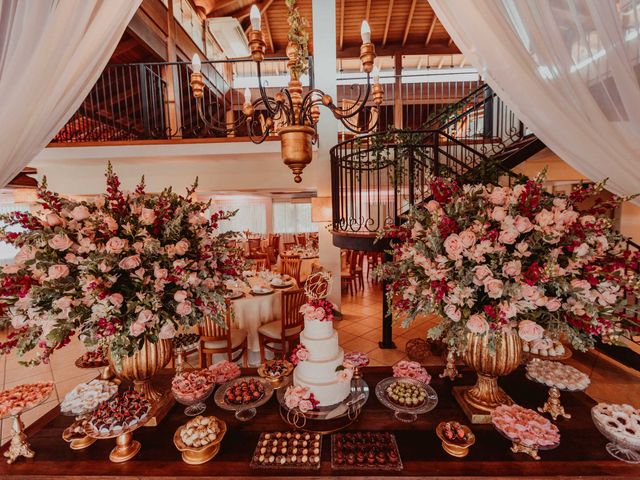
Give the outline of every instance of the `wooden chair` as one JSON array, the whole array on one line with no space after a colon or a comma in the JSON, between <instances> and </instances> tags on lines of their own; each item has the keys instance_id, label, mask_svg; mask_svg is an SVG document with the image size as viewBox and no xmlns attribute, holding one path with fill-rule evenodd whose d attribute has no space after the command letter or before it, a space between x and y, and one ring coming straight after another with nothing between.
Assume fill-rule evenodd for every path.
<instances>
[{"instance_id":1,"label":"wooden chair","mask_svg":"<svg viewBox=\"0 0 640 480\"><path fill-rule=\"evenodd\" d=\"M267 253L259 253L255 252L247 257L251 264L251 268L256 271L268 270L272 267Z\"/></svg>"},{"instance_id":2,"label":"wooden chair","mask_svg":"<svg viewBox=\"0 0 640 480\"><path fill-rule=\"evenodd\" d=\"M302 289L282 291L282 298L281 319L262 325L258 330L261 360L264 364L265 358L265 349L284 359L287 353L293 345L299 342L299 336L304 326L304 319L302 315L299 311L301 307L308 299Z\"/></svg>"},{"instance_id":3,"label":"wooden chair","mask_svg":"<svg viewBox=\"0 0 640 480\"><path fill-rule=\"evenodd\" d=\"M203 368L213 363L212 360L214 354L226 354L229 361L235 362L242 356L244 368L248 366L248 354L247 331L242 329L233 329L231 323L231 302L227 299L226 304L225 326L222 326L207 317L202 325L197 326L200 335L199 354L199 367ZM234 357L235 352L240 353Z\"/></svg>"},{"instance_id":4,"label":"wooden chair","mask_svg":"<svg viewBox=\"0 0 640 480\"><path fill-rule=\"evenodd\" d=\"M280 269L280 273L288 275L295 279L298 284L300 284L300 275L301 263L302 263L300 255L282 255L281 260Z\"/></svg>"},{"instance_id":5,"label":"wooden chair","mask_svg":"<svg viewBox=\"0 0 640 480\"><path fill-rule=\"evenodd\" d=\"M285 242L284 245L284 252L285 254L293 249L296 245L296 243L294 242Z\"/></svg>"},{"instance_id":6,"label":"wooden chair","mask_svg":"<svg viewBox=\"0 0 640 480\"><path fill-rule=\"evenodd\" d=\"M304 248L305 247L307 242L306 235L304 234L299 234L295 235L296 244Z\"/></svg>"},{"instance_id":7,"label":"wooden chair","mask_svg":"<svg viewBox=\"0 0 640 480\"><path fill-rule=\"evenodd\" d=\"M279 235L274 235L272 239L271 245L273 249L274 254L276 258L274 261L274 264L276 260L277 262L277 256L279 255L280 237Z\"/></svg>"},{"instance_id":8,"label":"wooden chair","mask_svg":"<svg viewBox=\"0 0 640 480\"><path fill-rule=\"evenodd\" d=\"M357 255L357 261L355 271L356 279L359 284L359 288L364 289L364 265L365 251L358 251L354 253Z\"/></svg>"},{"instance_id":9,"label":"wooden chair","mask_svg":"<svg viewBox=\"0 0 640 480\"><path fill-rule=\"evenodd\" d=\"M250 254L261 251L261 239L259 238L249 238L248 240L249 250Z\"/></svg>"},{"instance_id":10,"label":"wooden chair","mask_svg":"<svg viewBox=\"0 0 640 480\"><path fill-rule=\"evenodd\" d=\"M381 262L381 258L380 252L367 252L367 279L371 274ZM377 281L377 277L373 276L372 280L375 284Z\"/></svg>"},{"instance_id":11,"label":"wooden chair","mask_svg":"<svg viewBox=\"0 0 640 480\"><path fill-rule=\"evenodd\" d=\"M356 252L352 251L348 256L347 265L347 269L341 272L341 283L343 290L346 285L346 290L352 294L355 294L357 288L356 279L357 279L356 270L358 256Z\"/></svg>"}]
</instances>

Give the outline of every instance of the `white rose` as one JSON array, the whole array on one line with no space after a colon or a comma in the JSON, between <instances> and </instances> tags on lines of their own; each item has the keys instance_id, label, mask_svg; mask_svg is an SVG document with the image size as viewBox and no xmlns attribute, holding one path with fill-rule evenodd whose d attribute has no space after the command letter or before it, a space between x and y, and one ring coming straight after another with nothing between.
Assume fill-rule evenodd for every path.
<instances>
[{"instance_id":1,"label":"white rose","mask_svg":"<svg viewBox=\"0 0 640 480\"><path fill-rule=\"evenodd\" d=\"M153 209L143 208L142 209L140 215L140 220L143 225L149 225L153 224L156 218L156 217L155 213Z\"/></svg>"},{"instance_id":2,"label":"white rose","mask_svg":"<svg viewBox=\"0 0 640 480\"><path fill-rule=\"evenodd\" d=\"M162 340L166 340L174 338L176 334L176 331L174 325L170 322L166 322L161 328L159 333L158 338Z\"/></svg>"},{"instance_id":3,"label":"white rose","mask_svg":"<svg viewBox=\"0 0 640 480\"><path fill-rule=\"evenodd\" d=\"M586 256L589 252L589 246L585 243L581 243L574 251L577 257L582 257Z\"/></svg>"},{"instance_id":4,"label":"white rose","mask_svg":"<svg viewBox=\"0 0 640 480\"><path fill-rule=\"evenodd\" d=\"M553 223L554 217L553 213L545 209L544 209L538 213L535 217L536 222L542 227L545 227L550 225Z\"/></svg>"},{"instance_id":5,"label":"white rose","mask_svg":"<svg viewBox=\"0 0 640 480\"><path fill-rule=\"evenodd\" d=\"M84 205L80 205L76 207L69 213L70 217L77 221L81 221L89 217L90 216L90 212L88 208Z\"/></svg>"},{"instance_id":6,"label":"white rose","mask_svg":"<svg viewBox=\"0 0 640 480\"><path fill-rule=\"evenodd\" d=\"M455 322L456 322L460 321L461 317L461 313L459 309L455 306L451 304L447 304L444 308L444 312L446 316Z\"/></svg>"},{"instance_id":7,"label":"white rose","mask_svg":"<svg viewBox=\"0 0 640 480\"><path fill-rule=\"evenodd\" d=\"M182 290L179 290L175 292L174 296L174 300L180 303L180 302L184 302L188 296L188 294L186 291Z\"/></svg>"}]
</instances>

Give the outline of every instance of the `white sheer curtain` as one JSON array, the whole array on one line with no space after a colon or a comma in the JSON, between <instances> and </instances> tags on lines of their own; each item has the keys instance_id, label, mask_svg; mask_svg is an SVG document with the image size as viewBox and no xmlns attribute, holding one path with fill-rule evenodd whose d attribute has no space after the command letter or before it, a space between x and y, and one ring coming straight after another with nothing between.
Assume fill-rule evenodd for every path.
<instances>
[{"instance_id":1,"label":"white sheer curtain","mask_svg":"<svg viewBox=\"0 0 640 480\"><path fill-rule=\"evenodd\" d=\"M289 233L296 233L317 232L317 225L312 222L311 211L311 203L273 202L273 229L274 233L284 234Z\"/></svg>"},{"instance_id":2,"label":"white sheer curtain","mask_svg":"<svg viewBox=\"0 0 640 480\"><path fill-rule=\"evenodd\" d=\"M0 0L0 187L5 185L44 148L77 109L99 77L141 1L135 0Z\"/></svg>"},{"instance_id":3,"label":"white sheer curtain","mask_svg":"<svg viewBox=\"0 0 640 480\"><path fill-rule=\"evenodd\" d=\"M487 82L541 140L564 160L591 180L597 181L609 177L608 188L618 194L625 195L640 192L640 0L429 0L437 16L467 58L481 73Z\"/></svg>"},{"instance_id":4,"label":"white sheer curtain","mask_svg":"<svg viewBox=\"0 0 640 480\"><path fill-rule=\"evenodd\" d=\"M14 258L18 251L15 247L5 242L0 241L0 264L4 264L13 262ZM21 212L29 212L30 208L29 204L23 203L12 203L8 204L0 204L0 215L2 215L18 211ZM7 227L7 231L14 232L19 232L25 230L21 227L17 226ZM0 222L0 226L5 226L5 222Z\"/></svg>"},{"instance_id":5,"label":"white sheer curtain","mask_svg":"<svg viewBox=\"0 0 640 480\"><path fill-rule=\"evenodd\" d=\"M220 232L234 231L235 232L243 232L248 230L254 233L263 234L267 234L267 201L259 199L223 199L217 198L212 200L210 212L215 212L220 210L227 211L232 211L237 210L237 213L228 221L221 222L219 225Z\"/></svg>"}]
</instances>

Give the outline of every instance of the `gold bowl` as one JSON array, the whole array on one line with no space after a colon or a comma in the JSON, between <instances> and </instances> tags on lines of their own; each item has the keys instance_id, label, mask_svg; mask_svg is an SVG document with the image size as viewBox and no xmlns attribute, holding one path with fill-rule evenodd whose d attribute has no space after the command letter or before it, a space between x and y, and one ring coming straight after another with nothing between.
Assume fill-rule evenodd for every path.
<instances>
[{"instance_id":1,"label":"gold bowl","mask_svg":"<svg viewBox=\"0 0 640 480\"><path fill-rule=\"evenodd\" d=\"M182 459L186 464L197 465L205 463L214 458L218 453L220 449L220 444L227 431L227 427L225 422L214 416L209 416L217 422L220 428L220 431L215 441L200 447L189 447L183 442L180 435L186 424L179 427L176 431L173 438L174 444L179 451L182 452Z\"/></svg>"},{"instance_id":2,"label":"gold bowl","mask_svg":"<svg viewBox=\"0 0 640 480\"><path fill-rule=\"evenodd\" d=\"M275 390L282 386L285 380L293 371L294 367L292 363L286 360L274 359L266 362L262 364L258 368L257 372L260 377L264 378L269 381L272 385ZM285 367L285 371L280 375L276 377L268 375L266 372L267 367L278 361L282 361Z\"/></svg>"},{"instance_id":3,"label":"gold bowl","mask_svg":"<svg viewBox=\"0 0 640 480\"><path fill-rule=\"evenodd\" d=\"M460 458L467 456L470 447L475 444L475 436L471 430L465 425L461 425L462 430L466 433L466 440L463 442L455 442L450 440L445 437L443 432L446 422L440 422L436 428L436 434L441 440L443 449L449 454L455 457Z\"/></svg>"}]
</instances>

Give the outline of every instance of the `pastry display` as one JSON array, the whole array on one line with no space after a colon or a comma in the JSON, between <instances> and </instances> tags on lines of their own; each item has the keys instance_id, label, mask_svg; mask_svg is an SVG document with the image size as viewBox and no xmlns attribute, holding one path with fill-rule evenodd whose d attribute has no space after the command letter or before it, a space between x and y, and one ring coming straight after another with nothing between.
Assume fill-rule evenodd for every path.
<instances>
[{"instance_id":1,"label":"pastry display","mask_svg":"<svg viewBox=\"0 0 640 480\"><path fill-rule=\"evenodd\" d=\"M322 436L317 433L293 432L271 432L261 434L250 464L252 468L266 468L270 467L285 468L320 468Z\"/></svg>"},{"instance_id":2,"label":"pastry display","mask_svg":"<svg viewBox=\"0 0 640 480\"><path fill-rule=\"evenodd\" d=\"M540 339L539 339L528 342L528 341L523 342L523 350L524 352L545 357L562 357L566 355L567 351L563 344L559 341L545 337Z\"/></svg>"},{"instance_id":3,"label":"pastry display","mask_svg":"<svg viewBox=\"0 0 640 480\"><path fill-rule=\"evenodd\" d=\"M258 369L258 374L262 377L270 381L275 389L282 385L286 377L290 375L294 368L292 363L286 360L278 359L273 359L262 364Z\"/></svg>"},{"instance_id":4,"label":"pastry display","mask_svg":"<svg viewBox=\"0 0 640 480\"><path fill-rule=\"evenodd\" d=\"M228 387L225 391L225 398L228 403L236 405L246 405L254 403L260 400L265 395L265 389L263 383L253 377L245 380L239 380Z\"/></svg>"},{"instance_id":5,"label":"pastry display","mask_svg":"<svg viewBox=\"0 0 640 480\"><path fill-rule=\"evenodd\" d=\"M371 469L402 470L402 464L394 435L387 432L350 432L332 434L332 469Z\"/></svg>"},{"instance_id":6,"label":"pastry display","mask_svg":"<svg viewBox=\"0 0 640 480\"><path fill-rule=\"evenodd\" d=\"M183 333L178 335L173 338L173 346L176 351L188 351L196 349L200 340L200 335L193 333Z\"/></svg>"},{"instance_id":7,"label":"pastry display","mask_svg":"<svg viewBox=\"0 0 640 480\"><path fill-rule=\"evenodd\" d=\"M80 357L76 361L76 366L79 368L98 368L106 366L109 364L108 360L101 346L98 346L95 350L86 352Z\"/></svg>"},{"instance_id":8,"label":"pastry display","mask_svg":"<svg viewBox=\"0 0 640 480\"><path fill-rule=\"evenodd\" d=\"M491 417L493 425L500 433L513 442L511 450L515 453L521 452L528 454L537 460L541 459L537 453L538 449L549 449L557 447L560 442L560 434L557 426L536 412L518 405L502 405L493 410Z\"/></svg>"},{"instance_id":9,"label":"pastry display","mask_svg":"<svg viewBox=\"0 0 640 480\"><path fill-rule=\"evenodd\" d=\"M50 395L53 390L53 382L39 382L30 384L22 384L0 392L0 417L17 415L28 409L36 406L45 400Z\"/></svg>"},{"instance_id":10,"label":"pastry display","mask_svg":"<svg viewBox=\"0 0 640 480\"><path fill-rule=\"evenodd\" d=\"M88 419L84 418L83 419L76 421L64 430L62 437L66 442L71 442L74 440L80 440L86 438L85 427Z\"/></svg>"},{"instance_id":11,"label":"pastry display","mask_svg":"<svg viewBox=\"0 0 640 480\"><path fill-rule=\"evenodd\" d=\"M150 403L145 399L143 395L132 389L117 393L112 399L102 402L92 414L88 422L88 427L94 432L86 432L93 436L96 432L99 436L112 436L134 427L145 420L150 410Z\"/></svg>"},{"instance_id":12,"label":"pastry display","mask_svg":"<svg viewBox=\"0 0 640 480\"><path fill-rule=\"evenodd\" d=\"M630 405L626 404L599 403L590 410L595 425L601 433L613 443L607 444L607 451L613 456L618 459L628 463L640 463L640 410Z\"/></svg>"},{"instance_id":13,"label":"pastry display","mask_svg":"<svg viewBox=\"0 0 640 480\"><path fill-rule=\"evenodd\" d=\"M196 401L209 394L214 384L215 379L208 368L201 370L188 371L176 374L172 381L172 391L175 397L186 402Z\"/></svg>"},{"instance_id":14,"label":"pastry display","mask_svg":"<svg viewBox=\"0 0 640 480\"><path fill-rule=\"evenodd\" d=\"M405 407L418 407L424 404L427 397L427 392L423 387L415 383L411 383L400 380L398 380L388 386L385 391L389 400L398 405Z\"/></svg>"},{"instance_id":15,"label":"pastry display","mask_svg":"<svg viewBox=\"0 0 640 480\"><path fill-rule=\"evenodd\" d=\"M97 408L100 403L111 398L118 391L118 387L115 383L105 380L94 379L86 383L82 383L78 385L66 395L60 406L61 413L78 416L91 412Z\"/></svg>"},{"instance_id":16,"label":"pastry display","mask_svg":"<svg viewBox=\"0 0 640 480\"><path fill-rule=\"evenodd\" d=\"M241 372L240 367L236 364L227 360L222 360L208 367L209 370L214 382L217 384L222 384L240 376Z\"/></svg>"},{"instance_id":17,"label":"pastry display","mask_svg":"<svg viewBox=\"0 0 640 480\"><path fill-rule=\"evenodd\" d=\"M394 377L403 378L410 378L415 379L425 384L429 384L431 377L425 368L421 366L418 362L403 360L395 364L392 369Z\"/></svg>"},{"instance_id":18,"label":"pastry display","mask_svg":"<svg viewBox=\"0 0 640 480\"><path fill-rule=\"evenodd\" d=\"M526 365L527 375L535 381L550 387L555 387L561 390L577 391L581 391L586 389L590 383L589 377L584 373L571 366L558 362L538 359L534 359Z\"/></svg>"},{"instance_id":19,"label":"pastry display","mask_svg":"<svg viewBox=\"0 0 640 480\"><path fill-rule=\"evenodd\" d=\"M217 440L221 430L218 421L216 417L212 417L197 416L185 424L183 428L180 431L180 437L184 444L189 447L202 447L210 444Z\"/></svg>"}]
</instances>

